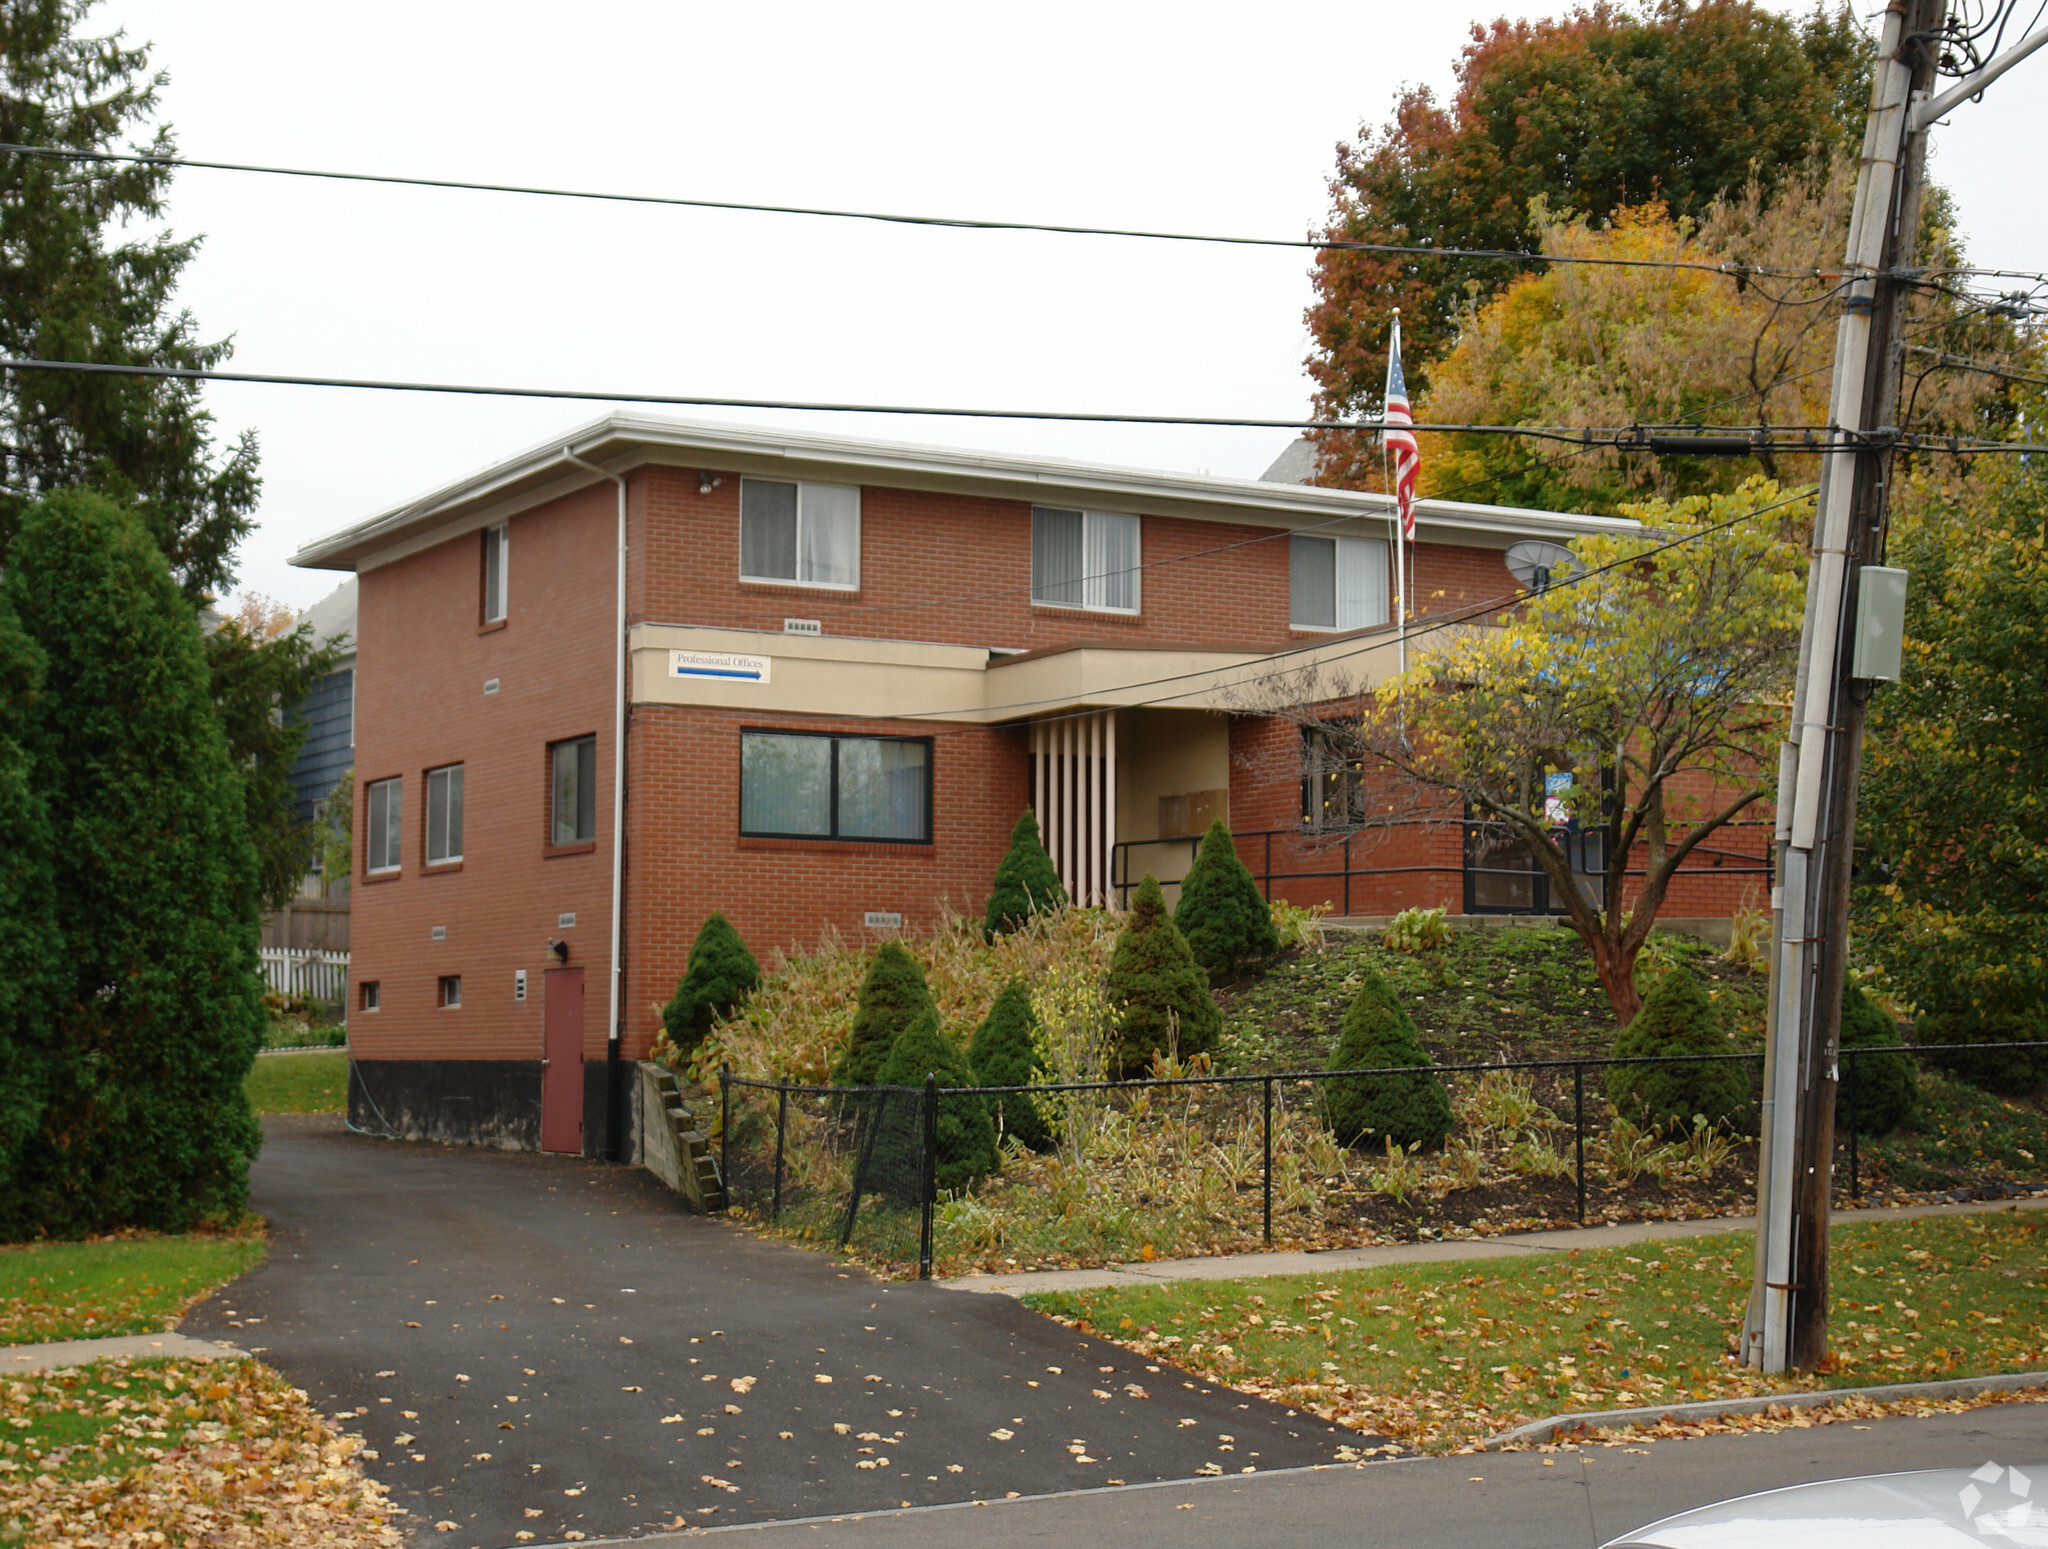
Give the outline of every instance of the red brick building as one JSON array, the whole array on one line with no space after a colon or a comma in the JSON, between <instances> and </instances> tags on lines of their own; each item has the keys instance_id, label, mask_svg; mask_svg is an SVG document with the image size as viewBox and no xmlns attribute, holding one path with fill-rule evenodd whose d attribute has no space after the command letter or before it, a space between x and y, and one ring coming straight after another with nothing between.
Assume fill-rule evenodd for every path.
<instances>
[{"instance_id":1,"label":"red brick building","mask_svg":"<svg viewBox=\"0 0 2048 1549\"><path fill-rule=\"evenodd\" d=\"M1248 683L1306 662L1331 662L1374 682L1394 671L1386 499L1295 484L1183 475L615 414L307 547L294 562L358 573L351 1112L388 1131L602 1155L621 1142L615 1063L644 1055L702 918L723 909L756 951L930 925L945 906L978 912L1017 813L1034 804L1065 882L1082 901L1114 900L1143 871L1178 879L1210 818L1224 817L1272 894L1370 916L1416 903L1542 912L1542 880L1467 857L1455 822L1353 853L1302 834L1314 801L1292 725L1244 713ZM1507 546L1633 523L1427 500L1419 510L1414 589L1424 613L1513 596ZM1706 876L1672 911L1726 914L1740 899Z\"/></svg>"}]
</instances>

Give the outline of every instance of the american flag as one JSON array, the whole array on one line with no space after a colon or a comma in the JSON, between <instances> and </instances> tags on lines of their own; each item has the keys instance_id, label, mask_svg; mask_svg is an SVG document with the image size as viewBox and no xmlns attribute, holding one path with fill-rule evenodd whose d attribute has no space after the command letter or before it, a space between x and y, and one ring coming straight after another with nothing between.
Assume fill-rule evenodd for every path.
<instances>
[{"instance_id":1,"label":"american flag","mask_svg":"<svg viewBox=\"0 0 2048 1549\"><path fill-rule=\"evenodd\" d=\"M1400 324L1398 314L1393 321L1383 419L1383 445L1391 455L1393 468L1393 489L1397 499L1403 538L1413 542L1415 532L1416 479L1419 466L1419 448L1412 430L1406 428L1413 423L1400 354Z\"/></svg>"}]
</instances>

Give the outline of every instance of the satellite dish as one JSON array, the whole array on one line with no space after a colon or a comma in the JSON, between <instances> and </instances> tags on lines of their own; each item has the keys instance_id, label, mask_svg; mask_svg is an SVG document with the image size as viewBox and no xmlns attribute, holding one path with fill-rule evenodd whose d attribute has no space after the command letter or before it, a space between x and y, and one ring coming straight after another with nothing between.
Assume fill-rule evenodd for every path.
<instances>
[{"instance_id":1,"label":"satellite dish","mask_svg":"<svg viewBox=\"0 0 2048 1549\"><path fill-rule=\"evenodd\" d=\"M1532 593L1540 593L1578 569L1580 564L1570 550L1563 545L1545 540L1525 540L1512 545L1506 552L1506 564L1513 576Z\"/></svg>"}]
</instances>

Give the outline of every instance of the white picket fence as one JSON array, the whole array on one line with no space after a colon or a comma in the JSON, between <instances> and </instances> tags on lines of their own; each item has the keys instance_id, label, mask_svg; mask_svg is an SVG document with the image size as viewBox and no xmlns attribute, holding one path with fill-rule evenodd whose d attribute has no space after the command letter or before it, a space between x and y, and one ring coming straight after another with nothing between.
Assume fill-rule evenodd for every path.
<instances>
[{"instance_id":1,"label":"white picket fence","mask_svg":"<svg viewBox=\"0 0 2048 1549\"><path fill-rule=\"evenodd\" d=\"M310 1000L337 1006L346 1004L349 952L265 947L260 949L261 970L268 989L277 994L302 996Z\"/></svg>"}]
</instances>

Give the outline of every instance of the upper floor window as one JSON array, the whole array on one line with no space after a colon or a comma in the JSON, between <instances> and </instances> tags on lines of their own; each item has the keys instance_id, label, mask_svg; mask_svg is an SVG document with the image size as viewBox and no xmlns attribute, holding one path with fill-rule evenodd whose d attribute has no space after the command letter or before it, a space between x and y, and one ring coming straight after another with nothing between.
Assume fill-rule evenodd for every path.
<instances>
[{"instance_id":1,"label":"upper floor window","mask_svg":"<svg viewBox=\"0 0 2048 1549\"><path fill-rule=\"evenodd\" d=\"M741 833L772 837L809 837L927 843L931 840L931 740L920 738L839 737L815 734L746 731L741 734Z\"/></svg>"},{"instance_id":2,"label":"upper floor window","mask_svg":"<svg viewBox=\"0 0 2048 1549\"><path fill-rule=\"evenodd\" d=\"M1132 514L1034 508L1032 538L1032 598L1035 603L1135 614L1140 606L1140 519Z\"/></svg>"},{"instance_id":3,"label":"upper floor window","mask_svg":"<svg viewBox=\"0 0 2048 1549\"><path fill-rule=\"evenodd\" d=\"M508 526L501 524L485 529L482 534L482 586L481 621L486 624L501 622L507 617L507 592Z\"/></svg>"},{"instance_id":4,"label":"upper floor window","mask_svg":"<svg viewBox=\"0 0 2048 1549\"><path fill-rule=\"evenodd\" d=\"M457 764L428 771L426 778L427 807L425 863L430 865L460 861L463 856L463 807L464 765Z\"/></svg>"},{"instance_id":5,"label":"upper floor window","mask_svg":"<svg viewBox=\"0 0 2048 1549\"><path fill-rule=\"evenodd\" d=\"M741 484L741 579L852 589L859 585L860 521L860 491L858 487L807 483L789 483L747 478Z\"/></svg>"},{"instance_id":6,"label":"upper floor window","mask_svg":"<svg viewBox=\"0 0 2048 1549\"><path fill-rule=\"evenodd\" d=\"M365 871L370 874L394 871L400 868L402 821L402 778L395 777L370 783L366 787L366 822Z\"/></svg>"},{"instance_id":7,"label":"upper floor window","mask_svg":"<svg viewBox=\"0 0 2048 1549\"><path fill-rule=\"evenodd\" d=\"M1352 630L1386 622L1389 616L1387 546L1385 540L1296 535L1290 539L1290 624L1297 629Z\"/></svg>"},{"instance_id":8,"label":"upper floor window","mask_svg":"<svg viewBox=\"0 0 2048 1549\"><path fill-rule=\"evenodd\" d=\"M550 749L551 771L551 809L550 844L556 847L594 842L596 835L596 810L597 792L595 736L586 736L553 744Z\"/></svg>"}]
</instances>

